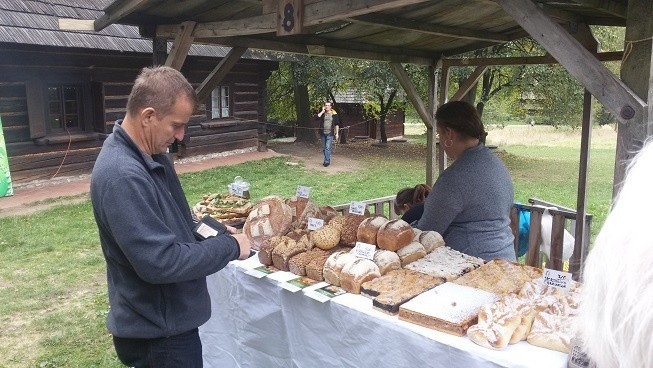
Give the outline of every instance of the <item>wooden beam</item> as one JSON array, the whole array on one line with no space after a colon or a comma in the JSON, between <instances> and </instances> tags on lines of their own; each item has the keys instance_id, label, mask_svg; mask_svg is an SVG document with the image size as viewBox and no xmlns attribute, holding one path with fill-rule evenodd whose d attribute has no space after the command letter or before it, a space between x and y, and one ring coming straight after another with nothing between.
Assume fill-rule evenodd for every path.
<instances>
[{"instance_id":1,"label":"wooden beam","mask_svg":"<svg viewBox=\"0 0 653 368\"><path fill-rule=\"evenodd\" d=\"M196 39L195 42L204 43L216 44L225 46L240 47L288 53L304 54L316 56L336 57L350 59L375 60L379 61L403 63L408 63L420 65L431 65L433 58L418 56L414 56L406 53L402 54L391 54L378 51L365 51L350 49L342 47L335 47L320 45L308 45L299 43L285 42L263 39L244 37L229 37L218 39ZM347 42L342 45L347 47ZM440 55L434 55L435 58Z\"/></svg>"},{"instance_id":2,"label":"wooden beam","mask_svg":"<svg viewBox=\"0 0 653 368\"><path fill-rule=\"evenodd\" d=\"M426 178L425 183L430 186L432 186L435 180L436 167L437 149L436 132L434 126L429 126L425 124L427 129L427 146L426 169ZM431 121L435 122L435 111L437 107L437 101L439 69L432 65L428 67L428 110L431 116Z\"/></svg>"},{"instance_id":3,"label":"wooden beam","mask_svg":"<svg viewBox=\"0 0 653 368\"><path fill-rule=\"evenodd\" d=\"M229 52L220 62L196 90L198 101L202 101L206 99L210 93L224 78L229 71L230 71L247 49L243 47L234 47Z\"/></svg>"},{"instance_id":4,"label":"wooden beam","mask_svg":"<svg viewBox=\"0 0 653 368\"><path fill-rule=\"evenodd\" d=\"M450 74L450 67L443 65L441 72L440 90L439 97L439 106L441 106L448 101L448 94ZM440 174L446 169L448 162L446 153L443 146L442 141L438 146L438 165ZM438 125L436 120L434 117L434 125Z\"/></svg>"},{"instance_id":5,"label":"wooden beam","mask_svg":"<svg viewBox=\"0 0 653 368\"><path fill-rule=\"evenodd\" d=\"M422 2L427 0L360 0L356 1L348 0L323 0L304 5L304 19L302 27L305 27L343 20L349 17L386 10ZM193 34L195 38L207 39L214 37L240 36L276 32L278 13L274 12L253 17L215 22L198 23ZM173 26L167 25L157 27L157 35L171 38L174 31Z\"/></svg>"},{"instance_id":6,"label":"wooden beam","mask_svg":"<svg viewBox=\"0 0 653 368\"><path fill-rule=\"evenodd\" d=\"M627 8L626 4L622 3L612 0L571 0L575 3L592 8L597 9L611 15L617 16L621 18L626 19Z\"/></svg>"},{"instance_id":7,"label":"wooden beam","mask_svg":"<svg viewBox=\"0 0 653 368\"><path fill-rule=\"evenodd\" d=\"M166 60L165 65L180 71L187 56L193 41L192 33L196 23L191 21L187 21L182 23L179 27L177 36L174 41L169 55Z\"/></svg>"},{"instance_id":8,"label":"wooden beam","mask_svg":"<svg viewBox=\"0 0 653 368\"><path fill-rule=\"evenodd\" d=\"M443 65L460 67L463 66L493 66L516 65L529 65L552 64L558 64L558 61L552 55L547 55L543 56L517 57L478 58L467 58L463 59L459 58L448 58L443 60ZM603 62L608 61L621 61L624 55L623 51L616 51L612 52L606 52L593 54L598 60Z\"/></svg>"},{"instance_id":9,"label":"wooden beam","mask_svg":"<svg viewBox=\"0 0 653 368\"><path fill-rule=\"evenodd\" d=\"M470 75L464 83L460 86L458 90L451 99L453 101L459 101L466 96L469 91L475 86L478 81L483 75L488 68L488 66L478 66Z\"/></svg>"},{"instance_id":10,"label":"wooden beam","mask_svg":"<svg viewBox=\"0 0 653 368\"><path fill-rule=\"evenodd\" d=\"M137 10L144 8L149 3L151 3L155 0L118 0L105 9L105 14L94 21L94 28L96 32L105 28L111 24L119 22L122 19Z\"/></svg>"},{"instance_id":11,"label":"wooden beam","mask_svg":"<svg viewBox=\"0 0 653 368\"><path fill-rule=\"evenodd\" d=\"M159 37L153 37L153 45L152 64L153 66L164 65L167 57L167 39Z\"/></svg>"},{"instance_id":12,"label":"wooden beam","mask_svg":"<svg viewBox=\"0 0 653 368\"><path fill-rule=\"evenodd\" d=\"M651 40L653 36L653 1L640 1L630 0L628 4L628 10L627 25L625 35L625 50L626 54L621 65L621 78L639 96L648 103L648 113L645 117L631 119L630 121L620 121L618 126L613 193L613 199L617 195L625 176L626 168L634 156L641 148L645 140L653 134L653 87L651 83L653 76L653 46Z\"/></svg>"},{"instance_id":13,"label":"wooden beam","mask_svg":"<svg viewBox=\"0 0 653 368\"><path fill-rule=\"evenodd\" d=\"M392 29L404 30L440 36L467 39L480 40L494 42L507 42L511 40L511 37L502 34L490 32L473 30L448 26L443 26L419 21L380 14L374 14L348 18L346 20L356 23L376 25Z\"/></svg>"},{"instance_id":14,"label":"wooden beam","mask_svg":"<svg viewBox=\"0 0 653 368\"><path fill-rule=\"evenodd\" d=\"M573 76L621 121L642 121L645 114L646 103L611 72L574 38L558 24L554 22L531 0L495 0L524 29L566 68L569 73Z\"/></svg>"},{"instance_id":15,"label":"wooden beam","mask_svg":"<svg viewBox=\"0 0 653 368\"><path fill-rule=\"evenodd\" d=\"M414 106L420 117L429 128L434 126L431 113L421 99L417 90L413 83L401 64L397 63L389 63L391 70L398 80L406 93L408 98Z\"/></svg>"}]
</instances>

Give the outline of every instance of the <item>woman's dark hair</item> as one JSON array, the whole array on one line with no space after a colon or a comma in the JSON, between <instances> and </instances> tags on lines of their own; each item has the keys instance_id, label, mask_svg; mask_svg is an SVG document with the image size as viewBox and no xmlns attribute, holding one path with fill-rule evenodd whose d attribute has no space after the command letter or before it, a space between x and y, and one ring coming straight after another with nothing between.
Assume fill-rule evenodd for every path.
<instances>
[{"instance_id":1,"label":"woman's dark hair","mask_svg":"<svg viewBox=\"0 0 653 368\"><path fill-rule=\"evenodd\" d=\"M395 213L400 214L399 210L405 205L412 206L423 202L431 191L431 187L425 184L419 184L412 188L404 188L400 190L397 194L395 199L394 206Z\"/></svg>"},{"instance_id":2,"label":"woman's dark hair","mask_svg":"<svg viewBox=\"0 0 653 368\"><path fill-rule=\"evenodd\" d=\"M467 137L474 138L478 138L481 143L485 143L487 134L478 112L473 106L466 102L462 101L452 101L442 105L437 109L435 118L438 126L442 128L449 128Z\"/></svg>"}]
</instances>

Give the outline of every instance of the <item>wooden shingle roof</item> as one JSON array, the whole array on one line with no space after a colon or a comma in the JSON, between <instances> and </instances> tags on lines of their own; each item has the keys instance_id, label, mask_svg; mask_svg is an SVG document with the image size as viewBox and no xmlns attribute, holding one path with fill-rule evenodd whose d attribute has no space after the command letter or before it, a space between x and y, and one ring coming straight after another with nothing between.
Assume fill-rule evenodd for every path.
<instances>
[{"instance_id":1,"label":"wooden shingle roof","mask_svg":"<svg viewBox=\"0 0 653 368\"><path fill-rule=\"evenodd\" d=\"M95 19L103 15L103 9L110 4L112 0L0 0L0 43L79 48L127 52L152 53L152 39L141 37L137 26L116 24L110 25L99 32L60 30L59 25L59 19L77 19L90 20ZM225 46L196 44L191 47L190 55L217 57L224 57L231 48ZM266 59L270 56L255 52L247 53L244 57Z\"/></svg>"}]
</instances>

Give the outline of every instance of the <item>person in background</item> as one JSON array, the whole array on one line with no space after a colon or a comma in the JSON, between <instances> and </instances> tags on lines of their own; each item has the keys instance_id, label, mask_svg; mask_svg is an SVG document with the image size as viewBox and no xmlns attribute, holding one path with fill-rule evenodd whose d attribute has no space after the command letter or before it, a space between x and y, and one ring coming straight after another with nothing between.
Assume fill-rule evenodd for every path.
<instances>
[{"instance_id":1,"label":"person in background","mask_svg":"<svg viewBox=\"0 0 653 368\"><path fill-rule=\"evenodd\" d=\"M632 160L621 188L588 256L584 267L582 293L578 324L578 328L585 351L597 368L649 368L653 366L653 260L653 238L650 233L651 217L646 214L646 209L653 208L653 140L649 139L645 146Z\"/></svg>"},{"instance_id":2,"label":"person in background","mask_svg":"<svg viewBox=\"0 0 653 368\"><path fill-rule=\"evenodd\" d=\"M397 194L394 203L394 210L397 215L402 215L401 219L411 224L413 224L421 218L424 207L424 202L431 190L431 187L425 184L419 184L414 187L409 187L401 189Z\"/></svg>"},{"instance_id":3,"label":"person in background","mask_svg":"<svg viewBox=\"0 0 653 368\"><path fill-rule=\"evenodd\" d=\"M332 103L327 101L324 104L321 111L316 115L319 120L319 132L323 148L324 157L323 166L326 167L330 165L331 154L333 142L338 140L339 132L341 121L336 111L332 107Z\"/></svg>"},{"instance_id":4,"label":"person in background","mask_svg":"<svg viewBox=\"0 0 653 368\"><path fill-rule=\"evenodd\" d=\"M440 174L424 204L424 211L416 227L422 230L431 230L439 232L443 237L447 245L458 251L487 260L498 258L515 261L514 239L510 226L510 210L513 204L513 185L507 169L501 160L485 146L486 133L479 115L473 106L463 101L452 101L441 106L436 112L436 130L445 153L455 161Z\"/></svg>"},{"instance_id":5,"label":"person in background","mask_svg":"<svg viewBox=\"0 0 653 368\"><path fill-rule=\"evenodd\" d=\"M250 251L249 239L243 234L235 234L235 229L227 228L232 234L225 234L198 241L192 231L194 224L189 206L172 163L165 153L174 140L183 140L185 128L197 104L194 89L179 71L168 67L143 68L134 84L127 103L127 113L124 119L116 122L112 133L105 141L93 169L90 189L94 216L98 227L101 246L106 261L109 304L107 326L112 335L116 353L124 364L134 367L203 367L202 347L197 328L210 318L211 305L205 277L218 271L234 260L248 258Z\"/></svg>"}]
</instances>

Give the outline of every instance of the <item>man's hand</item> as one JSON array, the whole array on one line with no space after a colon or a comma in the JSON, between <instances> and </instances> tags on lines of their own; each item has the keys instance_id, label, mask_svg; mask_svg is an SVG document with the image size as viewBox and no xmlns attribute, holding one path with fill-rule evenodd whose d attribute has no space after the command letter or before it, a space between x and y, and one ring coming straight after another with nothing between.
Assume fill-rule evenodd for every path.
<instances>
[{"instance_id":1,"label":"man's hand","mask_svg":"<svg viewBox=\"0 0 653 368\"><path fill-rule=\"evenodd\" d=\"M250 242L248 238L245 234L241 233L236 234L232 233L232 235L238 242L240 249L240 254L239 259L242 260L249 258L250 254L251 246Z\"/></svg>"}]
</instances>

